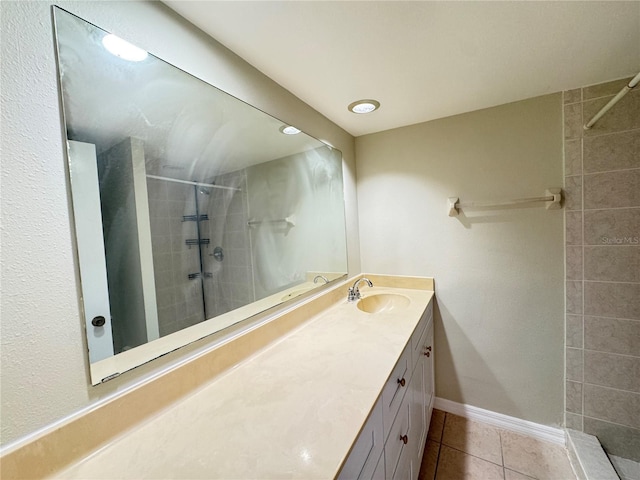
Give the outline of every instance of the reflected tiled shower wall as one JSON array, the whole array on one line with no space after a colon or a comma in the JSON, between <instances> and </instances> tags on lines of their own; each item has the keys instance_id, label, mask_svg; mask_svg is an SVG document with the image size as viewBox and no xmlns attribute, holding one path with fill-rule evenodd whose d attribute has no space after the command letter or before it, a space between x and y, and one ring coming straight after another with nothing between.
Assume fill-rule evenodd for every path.
<instances>
[{"instance_id":1,"label":"reflected tiled shower wall","mask_svg":"<svg viewBox=\"0 0 640 480\"><path fill-rule=\"evenodd\" d=\"M209 202L209 236L212 243L203 252L204 270L213 274L205 278L205 293L207 305L207 317L210 318L243 306L254 301L254 294L249 237L246 171L242 170L215 177L214 183L222 187L229 187L233 189L212 189ZM213 251L217 247L222 247L223 259L216 258Z\"/></svg>"},{"instance_id":2,"label":"reflected tiled shower wall","mask_svg":"<svg viewBox=\"0 0 640 480\"><path fill-rule=\"evenodd\" d=\"M566 381L565 418L567 427L595 435L608 453L640 461L640 91L632 91L598 121L591 130L586 131L581 127L627 83L626 79L564 92L564 113L566 256Z\"/></svg>"},{"instance_id":3,"label":"reflected tiled shower wall","mask_svg":"<svg viewBox=\"0 0 640 480\"><path fill-rule=\"evenodd\" d=\"M197 239L197 224L193 221L183 221L183 215L195 215L195 200L194 187L190 185L147 178L147 187L149 199L151 233L154 262L154 272L160 336L164 336L202 321L204 317L201 281L197 279L189 279L189 273L200 272L198 246L187 246L186 239Z\"/></svg>"}]
</instances>

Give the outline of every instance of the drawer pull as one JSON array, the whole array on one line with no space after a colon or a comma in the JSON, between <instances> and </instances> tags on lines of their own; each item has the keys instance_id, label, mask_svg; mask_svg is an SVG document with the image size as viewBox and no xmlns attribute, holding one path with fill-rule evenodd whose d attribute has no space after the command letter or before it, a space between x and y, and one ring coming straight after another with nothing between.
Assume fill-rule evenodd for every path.
<instances>
[{"instance_id":1,"label":"drawer pull","mask_svg":"<svg viewBox=\"0 0 640 480\"><path fill-rule=\"evenodd\" d=\"M400 386L404 387L406 383L405 379L403 377L402 379L398 379L397 382L397 383L401 385Z\"/></svg>"},{"instance_id":2,"label":"drawer pull","mask_svg":"<svg viewBox=\"0 0 640 480\"><path fill-rule=\"evenodd\" d=\"M400 440L406 445L408 443L408 439L407 435L402 435L404 436L400 436Z\"/></svg>"},{"instance_id":3,"label":"drawer pull","mask_svg":"<svg viewBox=\"0 0 640 480\"><path fill-rule=\"evenodd\" d=\"M430 351L429 353L428 351L424 353L425 356L430 357Z\"/></svg>"},{"instance_id":4,"label":"drawer pull","mask_svg":"<svg viewBox=\"0 0 640 480\"><path fill-rule=\"evenodd\" d=\"M426 349L427 351L431 351L433 349L431 348L433 347L430 346L426 347Z\"/></svg>"}]
</instances>

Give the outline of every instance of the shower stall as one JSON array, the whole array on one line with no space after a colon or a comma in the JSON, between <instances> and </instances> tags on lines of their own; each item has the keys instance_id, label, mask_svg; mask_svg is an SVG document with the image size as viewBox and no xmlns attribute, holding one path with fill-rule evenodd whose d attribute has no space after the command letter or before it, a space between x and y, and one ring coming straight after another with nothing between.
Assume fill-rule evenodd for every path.
<instances>
[{"instance_id":1,"label":"shower stall","mask_svg":"<svg viewBox=\"0 0 640 480\"><path fill-rule=\"evenodd\" d=\"M640 181L640 93L638 76L575 89L564 92L564 120L565 190L567 201L565 216L566 234L566 356L565 425L569 430L570 445L575 447L579 462L587 478L610 478L600 468L614 467L621 479L636 480L640 477L640 332L640 204L638 196ZM596 452L607 453L598 463ZM603 447L598 448L595 437Z\"/></svg>"},{"instance_id":2,"label":"shower stall","mask_svg":"<svg viewBox=\"0 0 640 480\"><path fill-rule=\"evenodd\" d=\"M254 300L250 274L251 270L248 236L245 173L241 171L219 176L210 182L187 181L169 177L147 175L147 189L150 201L150 220L159 328L161 337L227 312Z\"/></svg>"}]
</instances>

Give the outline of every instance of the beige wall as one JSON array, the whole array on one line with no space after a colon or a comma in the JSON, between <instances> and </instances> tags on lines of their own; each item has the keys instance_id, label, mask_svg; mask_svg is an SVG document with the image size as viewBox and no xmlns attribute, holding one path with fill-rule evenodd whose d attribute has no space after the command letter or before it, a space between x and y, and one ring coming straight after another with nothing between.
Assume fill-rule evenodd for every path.
<instances>
[{"instance_id":1,"label":"beige wall","mask_svg":"<svg viewBox=\"0 0 640 480\"><path fill-rule=\"evenodd\" d=\"M566 423L568 427L597 436L608 453L640 461L640 91L631 92L624 98L587 132L580 128L631 79L626 79L565 92L565 188L567 195L566 224L566 278L567 282L566 351Z\"/></svg>"},{"instance_id":2,"label":"beige wall","mask_svg":"<svg viewBox=\"0 0 640 480\"><path fill-rule=\"evenodd\" d=\"M556 94L356 138L357 178L362 267L365 272L433 276L436 280L436 393L440 397L548 425L561 425L563 418L563 212L540 207L467 212L456 219L447 216L446 197L459 196L462 201L498 200L543 195L546 188L562 186L562 115L561 94Z\"/></svg>"},{"instance_id":3,"label":"beige wall","mask_svg":"<svg viewBox=\"0 0 640 480\"><path fill-rule=\"evenodd\" d=\"M79 279L74 252L54 53L50 2L1 1L2 163L2 390L2 443L13 440L112 393L123 384L140 378L144 368L127 373L121 378L98 387L89 387L84 337L79 311L78 288ZM61 2L56 3L91 22L115 33L228 92L336 147L344 153L348 231L349 269L352 274L360 271L359 261L353 138L228 50L187 23L159 2Z\"/></svg>"}]
</instances>

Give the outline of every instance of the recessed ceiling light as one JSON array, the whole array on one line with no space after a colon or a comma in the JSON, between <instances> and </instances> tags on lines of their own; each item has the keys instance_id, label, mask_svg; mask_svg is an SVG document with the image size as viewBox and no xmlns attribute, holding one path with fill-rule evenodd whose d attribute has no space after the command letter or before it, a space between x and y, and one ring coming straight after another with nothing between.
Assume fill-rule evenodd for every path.
<instances>
[{"instance_id":1,"label":"recessed ceiling light","mask_svg":"<svg viewBox=\"0 0 640 480\"><path fill-rule=\"evenodd\" d=\"M370 113L376 110L380 107L380 103L378 101L371 99L364 99L352 103L348 106L348 110L354 113L359 114L363 114Z\"/></svg>"},{"instance_id":2,"label":"recessed ceiling light","mask_svg":"<svg viewBox=\"0 0 640 480\"><path fill-rule=\"evenodd\" d=\"M283 126L279 129L281 133L288 135L293 135L297 134L301 132L302 131L298 129L295 127L286 125L284 126Z\"/></svg>"},{"instance_id":3,"label":"recessed ceiling light","mask_svg":"<svg viewBox=\"0 0 640 480\"><path fill-rule=\"evenodd\" d=\"M103 45L109 52L118 57L129 61L138 62L146 59L148 55L146 51L112 34L107 34L102 40Z\"/></svg>"}]
</instances>

